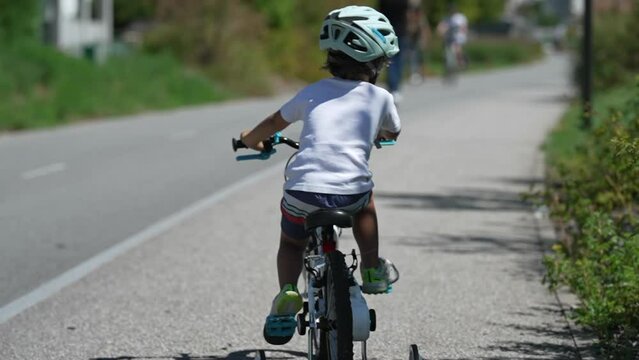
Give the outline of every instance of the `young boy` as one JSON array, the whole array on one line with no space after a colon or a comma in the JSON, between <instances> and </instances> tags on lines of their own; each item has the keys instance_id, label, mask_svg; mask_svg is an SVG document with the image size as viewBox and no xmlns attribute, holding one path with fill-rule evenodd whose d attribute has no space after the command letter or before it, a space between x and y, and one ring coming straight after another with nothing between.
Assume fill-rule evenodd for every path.
<instances>
[{"instance_id":1,"label":"young boy","mask_svg":"<svg viewBox=\"0 0 639 360\"><path fill-rule=\"evenodd\" d=\"M396 139L400 131L400 121L391 93L374 85L381 70L399 50L395 33L387 18L372 8L361 6L349 6L330 12L324 21L320 37L320 49L328 50L326 67L333 76L310 85L303 89L277 112L269 116L252 130L242 132L241 139L247 146L256 150L263 150L263 139L299 120L303 121L299 152L286 171L287 179L281 204L281 234L277 262L280 291L273 301L267 324L271 317L294 316L302 307L303 301L296 286L303 264L303 254L308 236L303 227L304 217L311 212L323 208L338 208L353 213L353 233L361 252L363 288L364 293L384 293L389 288L388 271L378 257L378 234L376 213L372 193L373 184L367 162L374 142L377 138ZM288 342L293 335L293 328L289 336L270 336L266 324L264 336L269 343L278 345Z\"/></svg>"}]
</instances>

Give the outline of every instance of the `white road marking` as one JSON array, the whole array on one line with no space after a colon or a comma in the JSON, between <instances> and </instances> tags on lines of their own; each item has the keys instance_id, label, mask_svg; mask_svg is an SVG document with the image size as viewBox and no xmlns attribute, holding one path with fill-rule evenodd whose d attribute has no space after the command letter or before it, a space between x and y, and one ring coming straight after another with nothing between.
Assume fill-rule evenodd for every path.
<instances>
[{"instance_id":1,"label":"white road marking","mask_svg":"<svg viewBox=\"0 0 639 360\"><path fill-rule=\"evenodd\" d=\"M67 165L64 163L54 163L27 171L22 174L22 178L25 180L30 180L55 173L64 171L67 169Z\"/></svg>"},{"instance_id":2,"label":"white road marking","mask_svg":"<svg viewBox=\"0 0 639 360\"><path fill-rule=\"evenodd\" d=\"M0 308L0 325L23 311L48 298L62 289L76 282L110 261L149 240L184 222L188 219L204 211L237 192L283 170L286 162L281 162L271 167L251 175L196 202L189 206L150 226L138 233L111 247L52 279L25 295Z\"/></svg>"},{"instance_id":3,"label":"white road marking","mask_svg":"<svg viewBox=\"0 0 639 360\"><path fill-rule=\"evenodd\" d=\"M182 141L187 140L193 138L198 134L195 130L185 130L183 131L177 132L170 135L169 138L172 141Z\"/></svg>"}]
</instances>

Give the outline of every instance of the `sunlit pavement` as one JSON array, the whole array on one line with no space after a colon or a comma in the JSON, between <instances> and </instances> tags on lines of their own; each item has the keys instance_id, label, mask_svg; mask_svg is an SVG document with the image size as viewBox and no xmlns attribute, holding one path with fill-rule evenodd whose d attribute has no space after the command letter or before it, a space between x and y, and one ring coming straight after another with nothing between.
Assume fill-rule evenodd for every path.
<instances>
[{"instance_id":1,"label":"sunlit pavement","mask_svg":"<svg viewBox=\"0 0 639 360\"><path fill-rule=\"evenodd\" d=\"M378 325L369 342L369 359L407 359L409 343L417 343L427 359L577 359L570 333L555 297L542 286L541 256L548 238L548 223L535 217L534 209L520 200L520 195L542 179L541 142L565 108L569 90L567 60L553 56L542 63L508 70L462 77L456 87L444 87L439 80L431 79L421 86L406 86L400 110L404 126L398 145L373 152L376 203L379 211L382 255L396 263L402 276L391 295L369 297L369 305L377 310ZM210 181L226 175L223 195L192 211L133 248L0 325L0 359L250 359L255 349L264 349L275 358L303 358L307 339L297 337L278 352L261 338L262 324L277 286L275 267L282 175L278 168L264 171L265 163L220 162L211 162ZM221 123L218 155L230 158L230 137L282 99L221 107L246 120L240 124L232 122ZM218 106L186 112L186 117L205 117ZM254 169L258 176L229 189L231 179L247 179ZM345 236L340 246L347 251L355 245L351 236ZM59 165L30 175L73 168ZM87 260L102 250L84 255ZM116 132L118 124L106 125Z\"/></svg>"}]
</instances>

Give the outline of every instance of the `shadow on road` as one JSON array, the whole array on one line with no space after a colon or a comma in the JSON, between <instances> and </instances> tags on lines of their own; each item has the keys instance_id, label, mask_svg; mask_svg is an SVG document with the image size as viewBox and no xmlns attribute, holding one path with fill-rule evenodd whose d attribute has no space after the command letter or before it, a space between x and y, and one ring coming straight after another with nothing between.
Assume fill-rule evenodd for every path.
<instances>
[{"instance_id":1,"label":"shadow on road","mask_svg":"<svg viewBox=\"0 0 639 360\"><path fill-rule=\"evenodd\" d=\"M513 239L512 237L500 236L470 236L450 235L434 233L426 233L421 236L400 236L395 239L397 244L405 246L423 248L424 252L436 253L467 254L487 253L492 254L512 253L517 253L525 251L537 251L539 242L535 239Z\"/></svg>"},{"instance_id":2,"label":"shadow on road","mask_svg":"<svg viewBox=\"0 0 639 360\"><path fill-rule=\"evenodd\" d=\"M529 326L518 324L502 324L492 323L493 326L504 327L525 335L525 337L532 340L526 341L515 341L499 342L493 345L482 347L487 353L497 353L501 355L476 356L463 358L433 357L428 359L437 360L475 360L479 359L500 360L524 359L543 360L581 360L580 355L572 344L559 344L555 342L544 341L543 338L559 338L570 339L572 335L570 330L566 327L558 331L556 326L552 324L542 324L534 326ZM554 312L560 311L551 306L542 310ZM537 337L540 341L534 341Z\"/></svg>"},{"instance_id":3,"label":"shadow on road","mask_svg":"<svg viewBox=\"0 0 639 360\"><path fill-rule=\"evenodd\" d=\"M543 184L546 180L542 177L536 176L529 177L511 176L507 176L503 177L497 177L489 178L498 182L502 182L507 184L526 185L539 185Z\"/></svg>"},{"instance_id":4,"label":"shadow on road","mask_svg":"<svg viewBox=\"0 0 639 360\"><path fill-rule=\"evenodd\" d=\"M386 205L397 208L410 209L420 209L427 210L432 209L448 211L530 211L530 206L521 200L521 193L500 190L480 189L467 188L458 190L448 194L441 194L390 192L378 191L374 193L376 200L383 201Z\"/></svg>"},{"instance_id":5,"label":"shadow on road","mask_svg":"<svg viewBox=\"0 0 639 360\"><path fill-rule=\"evenodd\" d=\"M518 341L504 342L486 347L486 350L493 351L497 351L512 355L503 359L519 358L524 354L526 358L535 359L570 360L581 359L573 344L568 345L545 341L534 341ZM545 324L534 326L515 324L492 324L494 325L509 328L517 332L525 334L527 338L534 339L538 337L545 338L557 338L570 339L572 335L570 330L566 327L559 329L553 324ZM548 311L556 314L556 316L563 316L560 310L550 306L540 311Z\"/></svg>"},{"instance_id":6,"label":"shadow on road","mask_svg":"<svg viewBox=\"0 0 639 360\"><path fill-rule=\"evenodd\" d=\"M386 206L407 210L421 211L460 212L465 211L488 215L477 217L477 232L465 228L464 233L426 232L422 229L388 239L399 245L416 248L428 253L460 256L481 254L491 261L506 261L514 265L503 269L504 273L519 280L538 283L543 277L545 270L541 260L545 249L548 245L542 237L532 212L533 206L524 200L520 192L543 182L540 178L501 178L496 179L487 179L495 184L490 188L459 188L440 193L375 192L375 198ZM495 339L494 343L479 348L487 355L453 359L458 360L469 360L484 359L499 360L524 358L528 359L561 360L581 359L571 338L574 334L568 326L555 323L539 323L540 314L552 313L551 319L561 319L564 315L559 304L551 303L542 306L532 306L516 314L510 314L503 323L488 322L486 327L504 329L520 334L519 340ZM452 360L453 358L431 357L438 360ZM510 214L502 219L504 213Z\"/></svg>"},{"instance_id":7,"label":"shadow on road","mask_svg":"<svg viewBox=\"0 0 639 360\"><path fill-rule=\"evenodd\" d=\"M192 355L187 353L183 353L175 355L155 356L146 356L142 355L138 356L134 356L126 355L114 357L103 357L91 358L88 360L165 360L163 359L172 360L251 360L255 358L258 349L251 349L249 350L243 350L232 352L225 356L215 355ZM272 350L274 351L265 350L268 359L280 360L291 359L306 358L307 354L303 352L280 350Z\"/></svg>"}]
</instances>

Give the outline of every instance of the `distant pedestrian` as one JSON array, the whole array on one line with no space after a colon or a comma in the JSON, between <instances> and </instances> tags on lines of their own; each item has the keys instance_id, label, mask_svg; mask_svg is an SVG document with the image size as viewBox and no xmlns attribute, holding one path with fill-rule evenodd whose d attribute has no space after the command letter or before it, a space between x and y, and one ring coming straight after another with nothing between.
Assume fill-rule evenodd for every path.
<instances>
[{"instance_id":1,"label":"distant pedestrian","mask_svg":"<svg viewBox=\"0 0 639 360\"><path fill-rule=\"evenodd\" d=\"M409 0L409 4L407 12L407 43L404 50L405 58L410 70L410 79L411 83L416 84L423 82L425 75L424 69L425 63L425 55L431 35L430 27L427 18L424 13L421 0Z\"/></svg>"},{"instance_id":2,"label":"distant pedestrian","mask_svg":"<svg viewBox=\"0 0 639 360\"><path fill-rule=\"evenodd\" d=\"M395 103L399 103L401 99L400 91L405 59L405 46L410 43L408 39L407 22L408 22L407 15L409 7L409 0L379 0L379 11L388 18L398 38L400 53L393 58L390 64L388 72L387 81L388 89L394 97Z\"/></svg>"}]
</instances>

